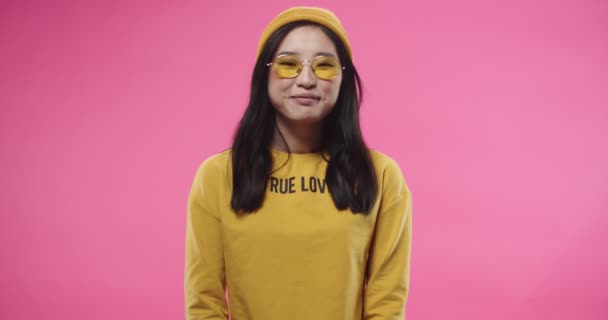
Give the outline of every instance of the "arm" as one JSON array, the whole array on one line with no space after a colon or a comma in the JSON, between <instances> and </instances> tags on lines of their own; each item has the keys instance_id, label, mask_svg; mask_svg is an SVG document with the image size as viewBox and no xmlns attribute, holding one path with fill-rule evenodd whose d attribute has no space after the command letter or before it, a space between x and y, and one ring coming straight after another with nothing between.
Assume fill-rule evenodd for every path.
<instances>
[{"instance_id":1,"label":"arm","mask_svg":"<svg viewBox=\"0 0 608 320\"><path fill-rule=\"evenodd\" d=\"M363 320L405 320L405 307L409 291L409 281L412 231L412 195L407 186L400 169L396 163L391 162L385 170L382 186L382 196L369 255L366 277L366 286L364 296Z\"/></svg>"},{"instance_id":2,"label":"arm","mask_svg":"<svg viewBox=\"0 0 608 320\"><path fill-rule=\"evenodd\" d=\"M221 223L218 209L220 192L219 188L219 171L207 162L203 162L195 176L188 199L187 222L185 250L185 275L184 279L186 320L201 320L205 319L224 320L228 319L228 310L225 295L225 285L223 248L221 238Z\"/></svg>"}]
</instances>

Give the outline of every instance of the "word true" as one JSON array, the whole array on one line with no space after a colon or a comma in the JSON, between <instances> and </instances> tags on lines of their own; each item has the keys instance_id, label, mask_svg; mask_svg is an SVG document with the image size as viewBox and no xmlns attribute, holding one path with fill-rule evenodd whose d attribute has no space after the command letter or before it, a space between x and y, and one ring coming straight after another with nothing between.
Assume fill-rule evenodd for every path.
<instances>
[{"instance_id":1,"label":"word true","mask_svg":"<svg viewBox=\"0 0 608 320\"><path fill-rule=\"evenodd\" d=\"M296 177L282 178L270 177L270 192L283 194L299 192L304 192L325 193L327 187L325 179L321 179L316 177L307 177L301 176L300 178L299 189L296 189Z\"/></svg>"}]
</instances>

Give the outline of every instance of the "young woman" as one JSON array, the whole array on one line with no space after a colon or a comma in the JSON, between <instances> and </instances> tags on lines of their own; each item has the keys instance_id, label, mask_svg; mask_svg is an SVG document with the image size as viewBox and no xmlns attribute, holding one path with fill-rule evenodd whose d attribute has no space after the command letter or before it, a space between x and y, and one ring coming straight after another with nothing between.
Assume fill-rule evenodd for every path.
<instances>
[{"instance_id":1,"label":"young woman","mask_svg":"<svg viewBox=\"0 0 608 320\"><path fill-rule=\"evenodd\" d=\"M295 7L280 13L267 27L261 37L252 78L250 100L234 137L232 148L214 155L205 160L196 173L189 197L186 238L185 299L187 319L222 319L243 320L318 320L403 319L409 290L410 258L412 230L412 197L398 164L386 155L366 147L359 125L360 80L353 63L349 40L338 18L329 10L311 7Z\"/></svg>"}]
</instances>

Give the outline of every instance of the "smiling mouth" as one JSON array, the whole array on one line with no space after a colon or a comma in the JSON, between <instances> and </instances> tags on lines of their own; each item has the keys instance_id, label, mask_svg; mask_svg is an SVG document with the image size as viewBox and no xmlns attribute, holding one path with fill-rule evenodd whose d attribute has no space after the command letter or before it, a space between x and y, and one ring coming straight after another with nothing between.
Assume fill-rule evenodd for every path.
<instances>
[{"instance_id":1,"label":"smiling mouth","mask_svg":"<svg viewBox=\"0 0 608 320\"><path fill-rule=\"evenodd\" d=\"M321 98L315 95L304 94L302 95L295 95L291 96L291 98L300 99L309 99L318 100Z\"/></svg>"},{"instance_id":2,"label":"smiling mouth","mask_svg":"<svg viewBox=\"0 0 608 320\"><path fill-rule=\"evenodd\" d=\"M307 96L301 95L295 95L297 96L293 96L290 98L300 105L308 106L312 105L316 103L320 100L320 98L316 96L311 96L305 95Z\"/></svg>"}]
</instances>

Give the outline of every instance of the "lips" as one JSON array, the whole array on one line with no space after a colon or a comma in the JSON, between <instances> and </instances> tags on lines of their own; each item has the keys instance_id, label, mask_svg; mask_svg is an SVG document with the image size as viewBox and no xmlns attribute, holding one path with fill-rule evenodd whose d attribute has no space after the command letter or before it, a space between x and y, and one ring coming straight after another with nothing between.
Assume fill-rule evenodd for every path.
<instances>
[{"instance_id":1,"label":"lips","mask_svg":"<svg viewBox=\"0 0 608 320\"><path fill-rule=\"evenodd\" d=\"M299 94L291 96L293 98L299 98L314 99L319 100L320 98L319 96L312 94Z\"/></svg>"},{"instance_id":2,"label":"lips","mask_svg":"<svg viewBox=\"0 0 608 320\"><path fill-rule=\"evenodd\" d=\"M320 100L320 97L316 95L312 94L298 94L290 97L292 99L301 105L310 105L314 104Z\"/></svg>"}]
</instances>

